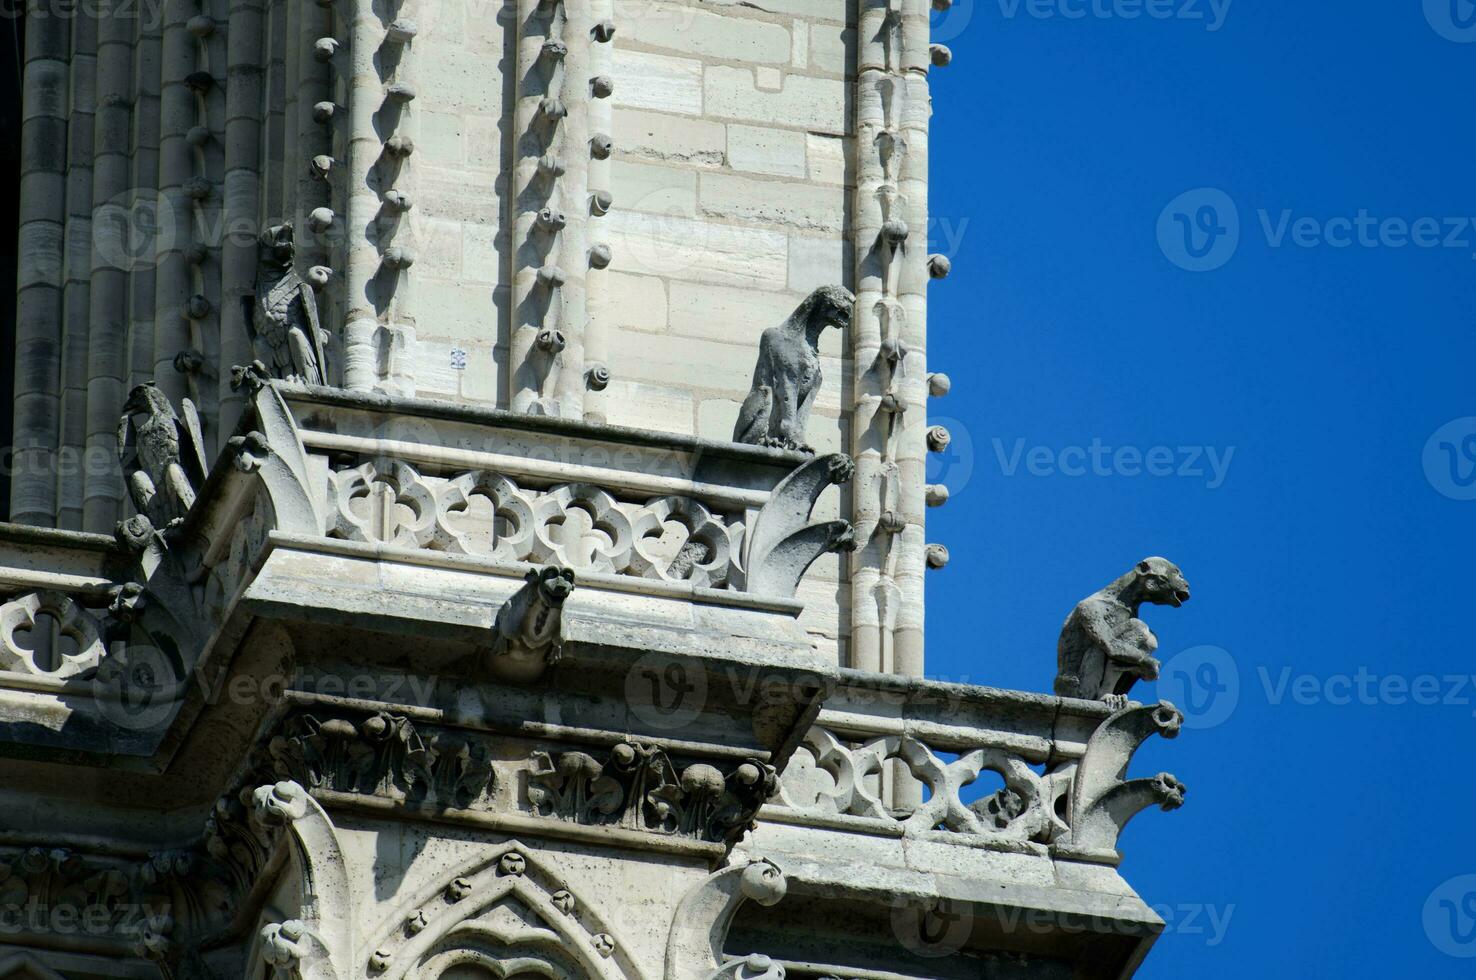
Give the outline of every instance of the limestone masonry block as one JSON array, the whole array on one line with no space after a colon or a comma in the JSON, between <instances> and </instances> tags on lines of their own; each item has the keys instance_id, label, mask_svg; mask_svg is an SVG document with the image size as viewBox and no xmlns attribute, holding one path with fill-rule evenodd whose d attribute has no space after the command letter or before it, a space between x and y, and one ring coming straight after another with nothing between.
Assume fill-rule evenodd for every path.
<instances>
[{"instance_id":1,"label":"limestone masonry block","mask_svg":"<svg viewBox=\"0 0 1476 980\"><path fill-rule=\"evenodd\" d=\"M738 357L747 352L732 345L689 339L678 345L672 344L669 338L647 334L621 331L612 342L614 374L616 378L645 382L654 386L670 388L676 378L695 388L731 394L736 399L749 390L752 373L751 366ZM622 400L615 396L612 405Z\"/></svg>"},{"instance_id":2,"label":"limestone masonry block","mask_svg":"<svg viewBox=\"0 0 1476 980\"><path fill-rule=\"evenodd\" d=\"M849 284L852 278L851 247L849 242L838 238L818 238L795 235L791 237L789 244L788 287L795 292L806 292L821 285L838 281Z\"/></svg>"},{"instance_id":3,"label":"limestone masonry block","mask_svg":"<svg viewBox=\"0 0 1476 980\"><path fill-rule=\"evenodd\" d=\"M846 184L846 173L847 143L845 139L838 137L813 134L806 134L806 152L810 180L830 184Z\"/></svg>"},{"instance_id":4,"label":"limestone masonry block","mask_svg":"<svg viewBox=\"0 0 1476 980\"><path fill-rule=\"evenodd\" d=\"M459 115L439 112L423 112L420 118L419 140L427 162L448 166L459 166L463 164L464 156L463 122Z\"/></svg>"},{"instance_id":5,"label":"limestone masonry block","mask_svg":"<svg viewBox=\"0 0 1476 980\"><path fill-rule=\"evenodd\" d=\"M705 111L711 117L760 122L784 121L788 124L819 132L843 134L848 131L846 87L844 81L791 74L783 77L777 91L762 91L756 81L754 69L723 66L709 66L702 80L702 89Z\"/></svg>"},{"instance_id":6,"label":"limestone masonry block","mask_svg":"<svg viewBox=\"0 0 1476 980\"><path fill-rule=\"evenodd\" d=\"M748 11L716 12L700 9L694 6L635 0L616 3L616 22L621 25L623 39L640 44L709 57L760 64L785 64L791 57L791 34L783 25L742 16Z\"/></svg>"},{"instance_id":7,"label":"limestone masonry block","mask_svg":"<svg viewBox=\"0 0 1476 980\"><path fill-rule=\"evenodd\" d=\"M855 29L843 28L838 25L816 25L809 33L810 40L809 59L811 72L842 75L848 73L855 56Z\"/></svg>"},{"instance_id":8,"label":"limestone masonry block","mask_svg":"<svg viewBox=\"0 0 1476 980\"><path fill-rule=\"evenodd\" d=\"M692 170L626 161L614 161L612 165L612 184L620 189L620 206L631 210L664 214L695 215L697 208L697 174Z\"/></svg>"},{"instance_id":9,"label":"limestone masonry block","mask_svg":"<svg viewBox=\"0 0 1476 980\"><path fill-rule=\"evenodd\" d=\"M468 223L461 226L462 262L462 275L465 280L493 283L501 281L504 262L503 235L500 229L495 226Z\"/></svg>"},{"instance_id":10,"label":"limestone masonry block","mask_svg":"<svg viewBox=\"0 0 1476 980\"><path fill-rule=\"evenodd\" d=\"M674 281L670 285L670 330L674 334L756 346L763 330L783 322L803 298L803 294L767 291ZM831 330L822 335L822 351L829 346ZM732 435L731 419L723 438Z\"/></svg>"},{"instance_id":11,"label":"limestone masonry block","mask_svg":"<svg viewBox=\"0 0 1476 980\"><path fill-rule=\"evenodd\" d=\"M614 127L618 154L706 166L721 166L724 162L726 147L726 131L722 124L700 119L632 109L617 109L614 113Z\"/></svg>"},{"instance_id":12,"label":"limestone masonry block","mask_svg":"<svg viewBox=\"0 0 1476 980\"><path fill-rule=\"evenodd\" d=\"M807 172L805 134L790 130L771 129L737 124L727 126L727 164L734 169L781 176L804 178Z\"/></svg>"},{"instance_id":13,"label":"limestone masonry block","mask_svg":"<svg viewBox=\"0 0 1476 980\"><path fill-rule=\"evenodd\" d=\"M614 58L614 73L617 84L612 100L615 106L697 115L703 113L703 67L700 61L634 51L617 49Z\"/></svg>"},{"instance_id":14,"label":"limestone masonry block","mask_svg":"<svg viewBox=\"0 0 1476 980\"><path fill-rule=\"evenodd\" d=\"M611 394L609 421L614 424L689 435L693 433L693 414L694 402L691 394L666 384L652 385L616 379L611 382L609 390ZM616 348L625 345L623 336L616 341Z\"/></svg>"},{"instance_id":15,"label":"limestone masonry block","mask_svg":"<svg viewBox=\"0 0 1476 980\"><path fill-rule=\"evenodd\" d=\"M615 258L610 269L615 271L768 289L783 289L789 273L787 237L780 232L701 221L677 215L655 215L617 209L607 218Z\"/></svg>"},{"instance_id":16,"label":"limestone masonry block","mask_svg":"<svg viewBox=\"0 0 1476 980\"><path fill-rule=\"evenodd\" d=\"M700 196L703 213L720 217L777 224L819 232L830 231L837 233L833 241L840 242L838 233L844 224L846 195L841 187L829 190L802 183L762 180L729 174L705 173L700 176ZM836 281L841 270L837 269L822 284Z\"/></svg>"},{"instance_id":17,"label":"limestone masonry block","mask_svg":"<svg viewBox=\"0 0 1476 980\"><path fill-rule=\"evenodd\" d=\"M462 120L465 128L466 162L469 166L496 172L501 169L504 146L499 119L493 116L473 115L462 115Z\"/></svg>"},{"instance_id":18,"label":"limestone masonry block","mask_svg":"<svg viewBox=\"0 0 1476 980\"><path fill-rule=\"evenodd\" d=\"M623 330L635 330L660 334L666 330L668 317L667 283L658 277L612 273L607 274L606 283L609 316L613 325ZM673 287L687 285L674 282ZM711 290L718 287L702 287Z\"/></svg>"}]
</instances>

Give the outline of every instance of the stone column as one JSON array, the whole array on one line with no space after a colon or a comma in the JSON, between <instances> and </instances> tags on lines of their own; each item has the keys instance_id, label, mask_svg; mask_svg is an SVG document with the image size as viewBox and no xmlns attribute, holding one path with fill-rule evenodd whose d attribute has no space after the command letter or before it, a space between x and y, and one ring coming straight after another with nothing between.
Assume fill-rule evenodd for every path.
<instances>
[{"instance_id":1,"label":"stone column","mask_svg":"<svg viewBox=\"0 0 1476 980\"><path fill-rule=\"evenodd\" d=\"M607 267L614 256L600 220L608 210L607 206L593 215L589 237L584 354L584 418L589 421L604 422L608 420L609 347L610 313L607 307ZM613 115L610 97L591 98L588 107L589 173L588 181L591 200L614 205L610 157L612 153ZM613 0L591 0L595 34L590 54L590 70L595 77L611 78L613 73L613 35L616 28Z\"/></svg>"},{"instance_id":2,"label":"stone column","mask_svg":"<svg viewBox=\"0 0 1476 980\"><path fill-rule=\"evenodd\" d=\"M133 125L134 131L131 157L130 198L120 206L127 209L126 229L131 236L124 254L130 257L130 318L127 388L153 379L156 282L156 265L160 244L158 224L162 217L157 211L160 160L159 153L161 117L160 89L162 78L162 24L145 19L133 56L134 90Z\"/></svg>"},{"instance_id":3,"label":"stone column","mask_svg":"<svg viewBox=\"0 0 1476 980\"><path fill-rule=\"evenodd\" d=\"M385 34L383 23L368 0L346 0L344 7L349 41L346 68L340 73L343 111L347 112L347 146L344 230L342 307L345 320L343 386L356 390L374 389L380 380L380 323L374 283L381 259L368 232L381 206L374 185L375 169L386 152L385 141L376 130L375 116L383 99L384 89L375 60ZM391 158L385 164L398 167L401 161Z\"/></svg>"},{"instance_id":4,"label":"stone column","mask_svg":"<svg viewBox=\"0 0 1476 980\"><path fill-rule=\"evenodd\" d=\"M220 431L223 438L233 432L244 406L245 393L230 391L230 367L252 361L251 327L243 300L255 292L261 175L258 169L262 142L265 57L264 30L265 15L262 0L231 0L227 30L227 69L223 209L221 338L217 383Z\"/></svg>"},{"instance_id":5,"label":"stone column","mask_svg":"<svg viewBox=\"0 0 1476 980\"><path fill-rule=\"evenodd\" d=\"M514 411L579 418L584 414L588 271L604 262L605 251L591 251L591 224L610 210L614 200L608 187L591 184L593 156L607 153L607 143L592 141L593 127L608 120L608 110L592 104L606 102L613 90L613 78L598 66L608 65L613 20L597 18L594 0L518 0L512 176L511 271L510 406Z\"/></svg>"},{"instance_id":6,"label":"stone column","mask_svg":"<svg viewBox=\"0 0 1476 980\"><path fill-rule=\"evenodd\" d=\"M129 285L129 239L135 235L128 214L117 207L131 180L132 76L136 20L116 14L117 4L100 7L97 72L98 105L95 120L93 185L91 195L94 216L89 260L91 327L78 337L85 352L86 400L73 411L78 422L85 425L86 458L95 463L115 456L118 415L126 398L128 369ZM85 484L85 499L80 500L79 526L90 531L111 531L124 490L120 475L111 465L104 470L87 467L85 479L78 482L79 497Z\"/></svg>"},{"instance_id":7,"label":"stone column","mask_svg":"<svg viewBox=\"0 0 1476 980\"><path fill-rule=\"evenodd\" d=\"M86 408L93 312L89 283L92 261L95 155L97 150L95 124L99 89L97 73L97 44L100 21L113 20L97 8L79 9L71 24L72 36L70 114L68 122L63 334L62 338L61 465L57 485L57 526L75 529L83 526L83 477L70 468L85 444Z\"/></svg>"},{"instance_id":8,"label":"stone column","mask_svg":"<svg viewBox=\"0 0 1476 980\"><path fill-rule=\"evenodd\" d=\"M23 79L24 109L21 135L21 168L15 400L15 446L10 519L19 523L51 525L56 515L55 455L58 447L61 368L63 237L66 203L66 161L70 42L70 22L54 16L44 0L30 0L27 20Z\"/></svg>"},{"instance_id":9,"label":"stone column","mask_svg":"<svg viewBox=\"0 0 1476 980\"><path fill-rule=\"evenodd\" d=\"M928 0L863 0L860 8L856 111L856 185L854 205L857 304L851 343L856 375L852 454L857 464L852 514L860 546L852 557L852 667L915 676L923 673L923 611L926 544L924 509L926 408L927 152L929 110ZM893 805L910 807L921 800L921 787L901 765L893 765L883 791Z\"/></svg>"}]
</instances>

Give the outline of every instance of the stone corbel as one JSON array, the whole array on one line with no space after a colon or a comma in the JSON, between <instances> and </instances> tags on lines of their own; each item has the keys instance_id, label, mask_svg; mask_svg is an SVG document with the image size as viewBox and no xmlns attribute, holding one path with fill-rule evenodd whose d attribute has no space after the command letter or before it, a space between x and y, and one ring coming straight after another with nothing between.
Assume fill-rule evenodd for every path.
<instances>
[{"instance_id":1,"label":"stone corbel","mask_svg":"<svg viewBox=\"0 0 1476 980\"><path fill-rule=\"evenodd\" d=\"M745 902L751 900L767 907L778 903L787 892L787 882L782 871L772 862L761 859L747 864L730 867L716 872L686 895L676 910L667 947L665 980L692 980L696 978L743 978L749 980L781 980L784 971L773 973L771 963L753 972L762 956L729 960L724 957L723 946L736 913Z\"/></svg>"},{"instance_id":2,"label":"stone corbel","mask_svg":"<svg viewBox=\"0 0 1476 980\"><path fill-rule=\"evenodd\" d=\"M820 496L829 486L848 482L856 472L854 462L842 453L811 459L781 481L750 526L743 572L743 587L752 594L780 598L793 597L807 569L823 555L830 552L854 550L856 544L852 525L844 520L810 523L812 512Z\"/></svg>"},{"instance_id":3,"label":"stone corbel","mask_svg":"<svg viewBox=\"0 0 1476 980\"><path fill-rule=\"evenodd\" d=\"M259 787L251 794L258 821L267 826L281 826L288 830L292 864L301 884L302 903L296 918L264 927L258 937L261 957L282 980L348 980L355 975L351 965L356 962L354 911L344 856L329 816L299 783L286 781Z\"/></svg>"},{"instance_id":4,"label":"stone corbel","mask_svg":"<svg viewBox=\"0 0 1476 980\"><path fill-rule=\"evenodd\" d=\"M1108 717L1091 736L1071 782L1069 834L1065 842L1057 845L1058 853L1078 859L1113 865L1122 860L1116 846L1121 831L1136 814L1155 804L1167 811L1180 807L1187 789L1173 776L1164 772L1153 777L1126 780L1126 772L1133 756L1144 741L1155 733L1169 739L1178 736L1184 715L1169 702L1161 701L1155 705L1132 705Z\"/></svg>"}]
</instances>

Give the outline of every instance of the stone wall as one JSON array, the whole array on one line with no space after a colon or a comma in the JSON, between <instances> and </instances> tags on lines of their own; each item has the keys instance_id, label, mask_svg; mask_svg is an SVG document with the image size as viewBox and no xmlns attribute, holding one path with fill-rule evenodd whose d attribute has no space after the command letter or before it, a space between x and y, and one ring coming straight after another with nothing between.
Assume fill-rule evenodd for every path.
<instances>
[{"instance_id":1,"label":"stone wall","mask_svg":"<svg viewBox=\"0 0 1476 980\"><path fill-rule=\"evenodd\" d=\"M249 306L257 287L257 234L283 220L295 224L297 272L313 283L327 342L329 383L728 440L751 383L759 338L819 285L844 285L860 296L852 329L821 336L823 375L806 438L820 453L850 452L860 467L854 490L828 492L820 514L854 521L860 550L851 560L829 555L805 583L808 627L843 662L891 672L921 670L924 432L929 382L926 347L926 155L929 63L927 2L592 0L403 0L392 9L308 0L232 4L166 0L156 21L102 18L32 22L27 71L25 266L21 273L14 515L19 521L106 532L128 510L113 456L118 409L129 387L149 379L198 409L209 459L232 432L242 406L229 370L255 355Z\"/></svg>"}]
</instances>

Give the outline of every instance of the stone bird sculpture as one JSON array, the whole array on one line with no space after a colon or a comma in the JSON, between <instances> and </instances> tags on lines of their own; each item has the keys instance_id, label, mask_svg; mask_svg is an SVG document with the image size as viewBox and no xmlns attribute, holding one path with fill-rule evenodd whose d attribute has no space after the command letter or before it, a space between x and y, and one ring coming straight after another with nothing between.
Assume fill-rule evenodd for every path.
<instances>
[{"instance_id":1,"label":"stone bird sculpture","mask_svg":"<svg viewBox=\"0 0 1476 980\"><path fill-rule=\"evenodd\" d=\"M732 438L737 442L815 453L805 438L807 420L823 379L817 341L826 327L848 327L855 298L844 286L824 286L813 291L781 325L767 329L762 336L751 392L742 405Z\"/></svg>"},{"instance_id":2,"label":"stone bird sculpture","mask_svg":"<svg viewBox=\"0 0 1476 980\"><path fill-rule=\"evenodd\" d=\"M208 468L203 453L203 442L197 413L188 398L183 401L184 421L176 414L167 397L154 383L150 382L134 387L125 403L118 430L119 458L130 496L138 512L158 528L165 528L181 522L194 503L196 488L203 483Z\"/></svg>"},{"instance_id":3,"label":"stone bird sculpture","mask_svg":"<svg viewBox=\"0 0 1476 980\"><path fill-rule=\"evenodd\" d=\"M294 267L295 246L293 225L289 222L271 227L262 234L258 246L258 269L254 296L242 298L248 305L247 320L251 325L260 357L274 377L317 385L326 384L325 334L320 325L314 291L297 273Z\"/></svg>"}]
</instances>

